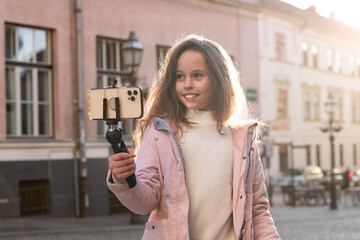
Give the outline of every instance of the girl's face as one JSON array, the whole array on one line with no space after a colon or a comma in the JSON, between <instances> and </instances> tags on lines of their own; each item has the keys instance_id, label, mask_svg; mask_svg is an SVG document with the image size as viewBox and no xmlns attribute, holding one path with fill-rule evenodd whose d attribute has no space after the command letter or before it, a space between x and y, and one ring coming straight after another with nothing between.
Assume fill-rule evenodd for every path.
<instances>
[{"instance_id":1,"label":"girl's face","mask_svg":"<svg viewBox=\"0 0 360 240\"><path fill-rule=\"evenodd\" d=\"M211 94L211 83L209 74L205 60L203 54L197 51L193 50L187 50L182 53L178 59L176 73L176 83L175 88L179 99L188 109L199 110L203 110L207 111L211 109L211 106L209 106Z\"/></svg>"}]
</instances>

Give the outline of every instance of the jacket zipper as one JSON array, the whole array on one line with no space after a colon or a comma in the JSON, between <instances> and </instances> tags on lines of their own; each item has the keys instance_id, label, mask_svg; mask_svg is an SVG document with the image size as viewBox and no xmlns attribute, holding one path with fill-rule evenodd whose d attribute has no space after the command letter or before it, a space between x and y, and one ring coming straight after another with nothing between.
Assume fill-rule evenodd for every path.
<instances>
[{"instance_id":1,"label":"jacket zipper","mask_svg":"<svg viewBox=\"0 0 360 240\"><path fill-rule=\"evenodd\" d=\"M253 133L254 129L258 124L256 123L252 125L248 128L247 137L246 136L247 141L247 145L246 148L248 152L247 153L248 160L247 162L246 171L244 179L244 184L245 198L244 200L246 204L247 194L247 187L248 175L250 170L251 162L251 153L253 150L252 145L255 139L253 136L254 135ZM243 230L244 230L246 224L245 217L245 211L244 213L244 218L241 227L240 231L239 240L242 240L244 236ZM251 134L251 137L250 146L248 146L249 142L248 139ZM249 133L249 129L252 129L251 133L250 131ZM245 207L245 204L244 205Z\"/></svg>"}]
</instances>

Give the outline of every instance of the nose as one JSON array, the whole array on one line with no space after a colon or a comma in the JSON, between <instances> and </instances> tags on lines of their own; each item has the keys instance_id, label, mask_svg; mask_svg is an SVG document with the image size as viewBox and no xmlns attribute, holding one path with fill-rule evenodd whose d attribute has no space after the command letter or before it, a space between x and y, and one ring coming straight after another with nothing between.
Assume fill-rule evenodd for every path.
<instances>
[{"instance_id":1,"label":"nose","mask_svg":"<svg viewBox=\"0 0 360 240\"><path fill-rule=\"evenodd\" d=\"M189 77L188 76L185 80L184 87L186 89L192 89L193 87L193 80Z\"/></svg>"}]
</instances>

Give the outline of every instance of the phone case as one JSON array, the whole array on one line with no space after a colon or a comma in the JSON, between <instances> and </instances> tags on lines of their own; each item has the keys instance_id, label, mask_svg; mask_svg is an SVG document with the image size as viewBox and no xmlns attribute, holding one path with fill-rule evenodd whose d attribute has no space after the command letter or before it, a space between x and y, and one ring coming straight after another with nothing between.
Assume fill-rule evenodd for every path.
<instances>
[{"instance_id":1,"label":"phone case","mask_svg":"<svg viewBox=\"0 0 360 240\"><path fill-rule=\"evenodd\" d=\"M88 90L89 116L90 120L105 120L116 119L118 120L123 119L134 119L141 118L143 114L142 88L138 87L117 87L115 88L112 87L108 88L96 88ZM121 119L117 119L116 113L116 98L119 98L119 108L120 118ZM106 108L106 116L104 116L103 106L107 107ZM105 99L106 103L104 106L104 99Z\"/></svg>"}]
</instances>

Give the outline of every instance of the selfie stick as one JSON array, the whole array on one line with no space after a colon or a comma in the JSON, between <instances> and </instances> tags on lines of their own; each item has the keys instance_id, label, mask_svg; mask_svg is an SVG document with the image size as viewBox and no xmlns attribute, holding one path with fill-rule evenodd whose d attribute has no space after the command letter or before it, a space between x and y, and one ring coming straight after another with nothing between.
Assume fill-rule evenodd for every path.
<instances>
[{"instance_id":1,"label":"selfie stick","mask_svg":"<svg viewBox=\"0 0 360 240\"><path fill-rule=\"evenodd\" d=\"M118 97L115 98L116 112L116 119L108 119L107 118L107 100L105 97L103 100L103 119L107 119L107 122L106 120L106 124L110 126L109 127L106 133L106 139L111 145L114 152L114 153L118 153L122 152L129 153L127 148L123 140L122 139L122 129L117 127L118 121L121 121L120 114L120 102ZM126 180L130 188L132 188L137 184L135 174L132 174L132 175L126 178Z\"/></svg>"}]
</instances>

